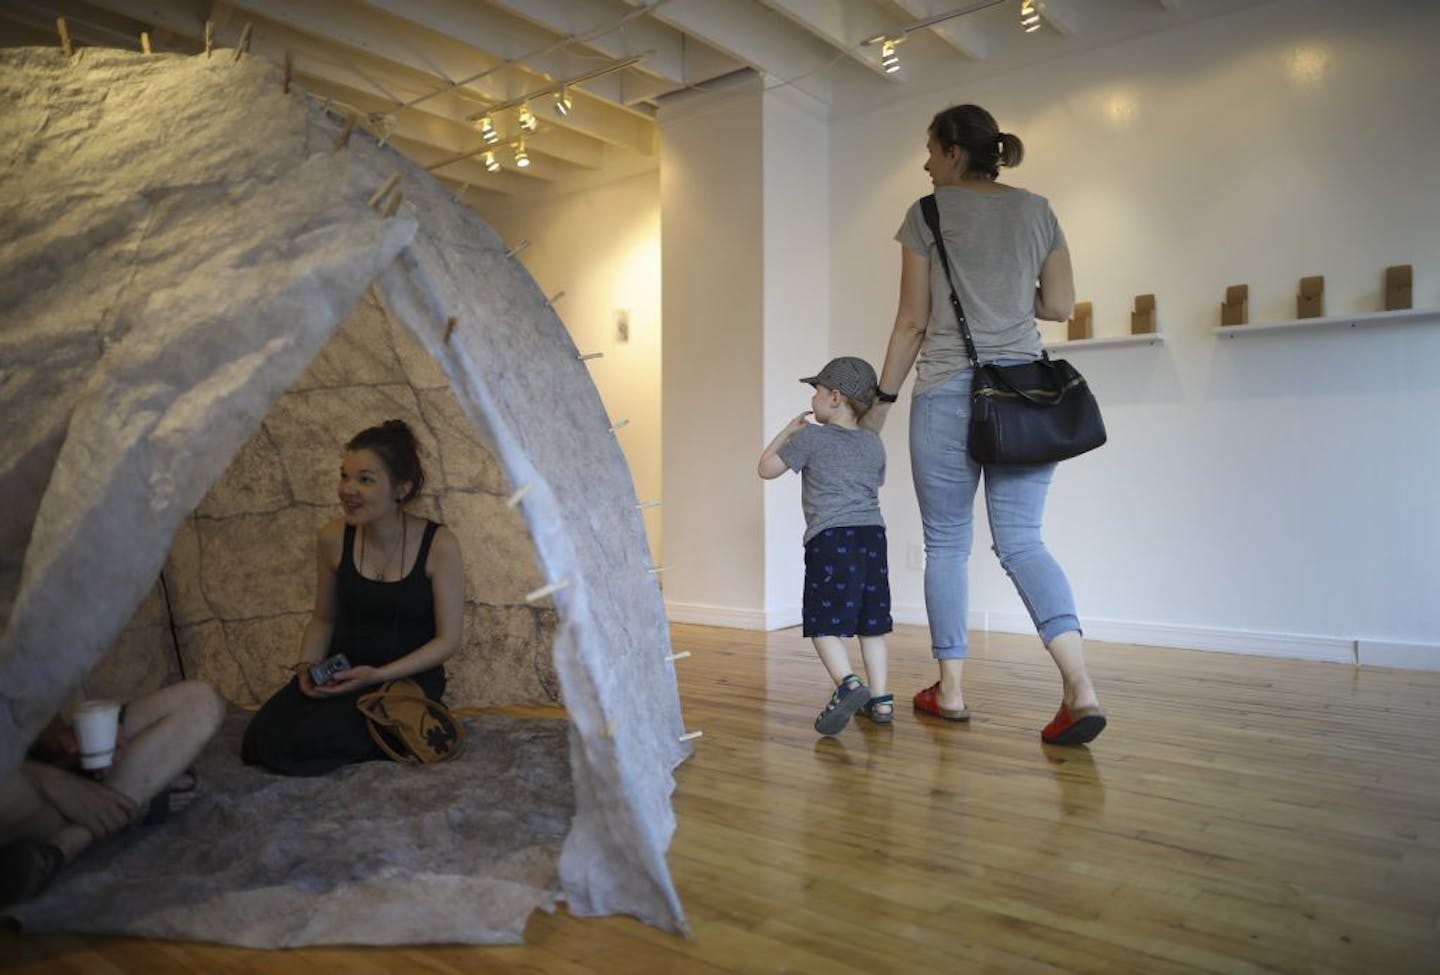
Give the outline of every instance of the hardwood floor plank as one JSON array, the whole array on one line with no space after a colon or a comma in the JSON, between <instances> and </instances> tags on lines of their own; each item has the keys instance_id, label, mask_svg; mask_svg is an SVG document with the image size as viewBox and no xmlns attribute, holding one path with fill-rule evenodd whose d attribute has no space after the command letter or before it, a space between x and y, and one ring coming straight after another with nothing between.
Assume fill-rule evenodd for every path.
<instances>
[{"instance_id":1,"label":"hardwood floor plank","mask_svg":"<svg viewBox=\"0 0 1440 975\"><path fill-rule=\"evenodd\" d=\"M1399 973L1440 971L1440 674L1359 669L1329 664L1102 644L1090 646L1092 669L1112 725L1088 750L1044 747L1037 735L1058 704L1059 678L1035 638L976 633L965 688L974 719L967 726L913 714L908 697L935 679L924 629L903 626L891 637L891 682L899 706L889 728L856 720L835 739L818 739L810 725L830 691L809 644L791 630L768 634L676 625L673 643L693 656L676 663L687 727L705 730L692 759L676 771L676 832L669 858L694 936L674 937L627 918L576 919L564 910L531 918L524 946L302 949L278 953L132 939L0 934L0 952L25 972L271 972L555 973L559 975L810 972L1196 973L1275 972Z\"/></svg>"}]
</instances>

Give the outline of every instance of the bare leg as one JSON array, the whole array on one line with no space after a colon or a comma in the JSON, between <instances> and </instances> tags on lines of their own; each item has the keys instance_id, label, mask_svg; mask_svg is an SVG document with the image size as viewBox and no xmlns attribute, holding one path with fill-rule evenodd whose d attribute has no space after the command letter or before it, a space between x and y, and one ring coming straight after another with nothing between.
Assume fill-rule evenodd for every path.
<instances>
[{"instance_id":1,"label":"bare leg","mask_svg":"<svg viewBox=\"0 0 1440 975\"><path fill-rule=\"evenodd\" d=\"M1061 673L1063 702L1069 709L1098 707L1098 699L1085 665L1082 636L1079 631L1068 631L1054 637L1047 648Z\"/></svg>"},{"instance_id":2,"label":"bare leg","mask_svg":"<svg viewBox=\"0 0 1440 975\"><path fill-rule=\"evenodd\" d=\"M106 781L107 785L134 800L140 808L140 816L149 801L192 764L203 747L217 731L224 716L224 701L207 683L186 680L132 701L126 708L125 727L127 745Z\"/></svg>"},{"instance_id":3,"label":"bare leg","mask_svg":"<svg viewBox=\"0 0 1440 975\"><path fill-rule=\"evenodd\" d=\"M883 636L861 636L859 639L867 683L872 697L882 696L887 693L888 671L888 657L886 641ZM876 705L877 713L888 714L893 712L893 703Z\"/></svg>"},{"instance_id":4,"label":"bare leg","mask_svg":"<svg viewBox=\"0 0 1440 975\"><path fill-rule=\"evenodd\" d=\"M938 705L944 709L958 711L965 708L962 681L964 658L947 658L939 661L940 679L940 687L938 697Z\"/></svg>"},{"instance_id":5,"label":"bare leg","mask_svg":"<svg viewBox=\"0 0 1440 975\"><path fill-rule=\"evenodd\" d=\"M218 728L224 713L224 703L209 685L194 681L173 685L134 701L126 708L125 731L127 742L103 786L57 768L45 766L38 771L59 781L47 779L46 789L60 789L57 794L111 796L111 800L134 806L131 820L141 818L150 799L186 769ZM29 839L59 846L68 861L96 840L95 832L65 817L23 770L0 784L0 842ZM115 801L114 793L125 797Z\"/></svg>"},{"instance_id":6,"label":"bare leg","mask_svg":"<svg viewBox=\"0 0 1440 975\"><path fill-rule=\"evenodd\" d=\"M846 677L853 673L847 649L842 639L834 636L819 636L811 638L822 663L825 667L833 682L837 685Z\"/></svg>"}]
</instances>

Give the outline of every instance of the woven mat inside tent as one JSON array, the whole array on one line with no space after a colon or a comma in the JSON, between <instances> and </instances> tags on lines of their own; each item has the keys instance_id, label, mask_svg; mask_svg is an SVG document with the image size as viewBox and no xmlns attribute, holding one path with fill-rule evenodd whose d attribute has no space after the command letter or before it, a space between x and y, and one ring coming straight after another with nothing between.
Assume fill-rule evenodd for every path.
<instances>
[{"instance_id":1,"label":"woven mat inside tent","mask_svg":"<svg viewBox=\"0 0 1440 975\"><path fill-rule=\"evenodd\" d=\"M235 711L201 757L197 798L163 825L133 828L92 849L62 872L44 895L11 911L28 931L67 931L197 940L264 948L318 944L519 943L527 918L536 907L552 908L558 888L556 864L574 812L566 721L488 716L465 718L470 742L460 760L421 768L374 761L313 779L285 778L241 765L239 739L249 715Z\"/></svg>"}]
</instances>

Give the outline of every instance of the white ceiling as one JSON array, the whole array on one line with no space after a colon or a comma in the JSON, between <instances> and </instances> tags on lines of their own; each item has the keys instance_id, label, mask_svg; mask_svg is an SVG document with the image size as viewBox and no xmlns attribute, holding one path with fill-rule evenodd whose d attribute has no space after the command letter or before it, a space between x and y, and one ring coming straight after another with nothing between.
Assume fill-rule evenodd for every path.
<instances>
[{"instance_id":1,"label":"white ceiling","mask_svg":"<svg viewBox=\"0 0 1440 975\"><path fill-rule=\"evenodd\" d=\"M282 63L289 58L296 83L347 112L453 186L469 186L467 200L480 207L547 195L656 166L655 113L666 98L750 69L771 85L790 84L821 112L831 114L876 107L933 88L949 88L985 75L1102 48L1135 36L1165 30L1265 0L1036 0L1043 29L1028 35L1020 27L1021 0L232 0L0 0L0 44L59 44L55 17L63 15L74 43L138 49L145 31L155 51L202 52L208 21L216 47L236 47L248 26L250 54ZM489 109L501 138L494 151L500 172L486 172L475 118ZM880 45L862 43L881 34L899 38L900 71L888 75L880 68ZM572 111L562 118L554 108L559 87L571 80ZM533 133L521 132L517 117L527 98L538 125ZM514 164L514 146L522 137L532 165L522 170ZM926 27L912 27L921 20L958 11L958 15Z\"/></svg>"}]
</instances>

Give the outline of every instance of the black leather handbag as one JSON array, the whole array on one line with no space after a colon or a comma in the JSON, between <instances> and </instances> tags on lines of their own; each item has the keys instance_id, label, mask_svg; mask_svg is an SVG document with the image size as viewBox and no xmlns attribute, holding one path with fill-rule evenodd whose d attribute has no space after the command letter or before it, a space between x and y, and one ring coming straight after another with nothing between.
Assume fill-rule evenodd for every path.
<instances>
[{"instance_id":1,"label":"black leather handbag","mask_svg":"<svg viewBox=\"0 0 1440 975\"><path fill-rule=\"evenodd\" d=\"M950 296L970 360L975 363L968 442L969 455L980 464L1049 464L1076 456L1105 444L1107 437L1099 407L1083 376L1067 360L1050 358L1047 351L1036 361L1009 366L980 362L956 288L939 226L938 208L933 194L920 199L921 210L933 236L950 288Z\"/></svg>"}]
</instances>

